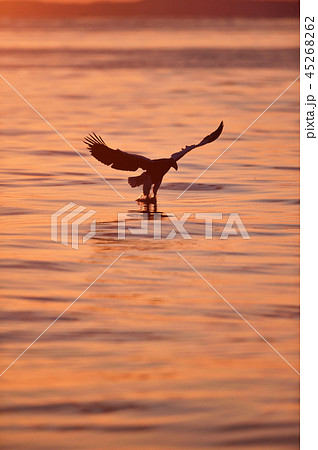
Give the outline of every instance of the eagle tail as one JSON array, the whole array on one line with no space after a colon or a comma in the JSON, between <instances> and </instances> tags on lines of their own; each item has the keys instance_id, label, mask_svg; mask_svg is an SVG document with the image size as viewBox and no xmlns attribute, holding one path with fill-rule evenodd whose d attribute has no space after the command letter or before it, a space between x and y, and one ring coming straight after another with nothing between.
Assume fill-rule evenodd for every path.
<instances>
[{"instance_id":1,"label":"eagle tail","mask_svg":"<svg viewBox=\"0 0 318 450\"><path fill-rule=\"evenodd\" d=\"M133 177L130 177L128 178L128 182L132 188L134 188L140 186L144 184L147 178L146 172L143 172L141 175Z\"/></svg>"}]
</instances>

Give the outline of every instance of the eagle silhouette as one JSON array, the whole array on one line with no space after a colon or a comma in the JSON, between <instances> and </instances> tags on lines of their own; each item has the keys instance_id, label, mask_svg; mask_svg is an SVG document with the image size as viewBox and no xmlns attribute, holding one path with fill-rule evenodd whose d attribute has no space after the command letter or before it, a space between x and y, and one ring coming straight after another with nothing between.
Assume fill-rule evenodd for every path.
<instances>
[{"instance_id":1,"label":"eagle silhouette","mask_svg":"<svg viewBox=\"0 0 318 450\"><path fill-rule=\"evenodd\" d=\"M115 150L107 146L102 137L98 136L94 133L87 136L83 141L87 146L93 156L102 163L112 167L114 169L125 171L135 171L142 168L145 171L140 175L128 178L128 182L132 188L143 186L144 201L150 201L150 192L153 187L153 201L156 202L157 192L162 182L164 176L172 167L178 171L177 161L190 151L196 148L210 143L214 141L221 135L224 125L222 121L217 129L202 140L198 144L187 146L180 151L172 154L170 158L152 159L139 155L122 151L118 149ZM142 200L141 198L136 200Z\"/></svg>"}]
</instances>

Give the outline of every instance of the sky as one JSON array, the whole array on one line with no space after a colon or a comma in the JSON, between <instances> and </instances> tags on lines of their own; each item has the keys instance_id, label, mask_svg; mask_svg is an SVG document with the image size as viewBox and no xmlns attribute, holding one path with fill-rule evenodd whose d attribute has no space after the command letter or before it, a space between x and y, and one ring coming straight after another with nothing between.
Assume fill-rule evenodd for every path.
<instances>
[{"instance_id":1,"label":"sky","mask_svg":"<svg viewBox=\"0 0 318 450\"><path fill-rule=\"evenodd\" d=\"M125 3L130 2L137 2L141 0L37 0L37 1L49 3L54 3L59 4L57 3L64 4L62 3L70 4L72 3L77 4L81 3L82 4L87 4L97 2ZM282 1L291 2L297 2L300 0L268 0L273 2L277 1L282 2ZM256 1L267 1L265 0L253 0ZM4 0L0 0L0 4L2 1L6 1Z\"/></svg>"},{"instance_id":2,"label":"sky","mask_svg":"<svg viewBox=\"0 0 318 450\"><path fill-rule=\"evenodd\" d=\"M116 2L123 2L127 3L128 2L135 2L139 0L38 0L42 2L57 3L77 3L75 4L84 3L92 3L98 1L102 1L106 2L109 1L113 3Z\"/></svg>"},{"instance_id":3,"label":"sky","mask_svg":"<svg viewBox=\"0 0 318 450\"><path fill-rule=\"evenodd\" d=\"M25 3L20 0L19 7L15 7L15 0L0 0L0 15L4 17L42 17L46 15L49 17L58 17L62 14L77 16L115 15L128 16L138 14L152 16L172 15L189 16L195 12L197 16L202 15L211 17L238 16L242 15L260 17L271 17L274 15L278 17L297 17L299 13L296 3L299 0L225 0L226 8L224 8L224 2L219 2L219 0L192 0L188 1L178 0L150 0L146 1L134 0L36 0L42 3L38 6L25 0ZM103 3L110 6L106 7L101 5L95 10L88 6L83 6L97 2ZM127 6L116 7L112 8L110 2L119 4ZM70 8L58 8L62 5L70 4ZM77 4L83 5L78 11L74 5ZM48 3L52 4L51 9L46 6ZM130 8L126 3L130 2Z\"/></svg>"},{"instance_id":4,"label":"sky","mask_svg":"<svg viewBox=\"0 0 318 450\"><path fill-rule=\"evenodd\" d=\"M113 3L116 2L136 2L141 0L39 0L37 1L52 3L77 3L75 4L84 3L93 3L98 1L103 2L108 2L108 1ZM277 0L277 1L280 1L295 2L299 0ZM261 0L255 0L258 1L263 1ZM276 1L276 0L269 0L272 1ZM265 1L267 0L262 0Z\"/></svg>"}]
</instances>

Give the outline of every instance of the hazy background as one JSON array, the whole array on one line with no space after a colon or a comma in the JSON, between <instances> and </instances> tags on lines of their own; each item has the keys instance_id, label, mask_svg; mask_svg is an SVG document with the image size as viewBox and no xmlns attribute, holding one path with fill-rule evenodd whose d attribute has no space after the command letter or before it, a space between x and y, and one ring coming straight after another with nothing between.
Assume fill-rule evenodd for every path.
<instances>
[{"instance_id":1,"label":"hazy background","mask_svg":"<svg viewBox=\"0 0 318 450\"><path fill-rule=\"evenodd\" d=\"M1 73L126 198L122 199L0 79L2 155L1 169L4 188L2 215L2 307L1 358L3 370L124 250L124 256L95 283L36 344L1 377L2 396L1 449L183 449L187 448L244 449L298 449L298 375L177 256L179 250L226 299L245 316L292 365L298 370L298 175L299 86L297 81L178 201L177 196L298 76L298 20L278 7L265 17L178 17L148 16L112 17L85 15L77 19L74 12L51 19L46 11L42 18L27 4L28 19L22 9L2 10L0 37ZM128 187L126 173L117 172L93 160L81 141L91 130L101 134L109 145L155 157L166 157L186 144L193 144L218 126L221 119L226 123L223 134L215 143L192 152L179 162L179 171L168 173L159 194L159 212L193 213L187 226L193 240L154 241L146 236L117 241L117 212L139 211L134 199L141 193ZM70 201L96 211L98 235L76 250L50 240L50 215ZM226 242L219 238L230 212L239 213L251 237L248 241L232 235ZM196 212L223 212L223 219L216 221L213 240L205 241L203 222L193 218ZM171 229L168 219L163 220L164 237Z\"/></svg>"},{"instance_id":2,"label":"hazy background","mask_svg":"<svg viewBox=\"0 0 318 450\"><path fill-rule=\"evenodd\" d=\"M227 18L232 17L299 17L299 2L292 0L224 0L221 2L210 0L161 0L117 1L97 1L93 2L72 0L58 1L1 0L0 3L0 16L23 18L28 17L47 17L51 19L55 17L112 17L116 16L125 17L221 17Z\"/></svg>"}]
</instances>

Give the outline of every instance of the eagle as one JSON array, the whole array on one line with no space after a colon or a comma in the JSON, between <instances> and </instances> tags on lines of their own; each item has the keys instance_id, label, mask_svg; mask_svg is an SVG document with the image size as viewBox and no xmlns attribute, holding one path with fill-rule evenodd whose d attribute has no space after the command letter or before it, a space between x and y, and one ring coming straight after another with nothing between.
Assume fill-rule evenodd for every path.
<instances>
[{"instance_id":1,"label":"eagle","mask_svg":"<svg viewBox=\"0 0 318 450\"><path fill-rule=\"evenodd\" d=\"M177 161L189 152L194 149L210 143L214 141L221 135L224 125L222 121L217 129L199 142L198 144L187 146L178 152L172 154L170 158L152 159L139 155L108 147L101 136L96 135L94 132L85 137L83 142L87 146L93 157L104 164L110 166L114 169L125 171L136 171L139 169L145 170L140 175L128 178L128 182L132 188L143 186L143 193L144 197L136 200L139 201L151 201L156 202L157 194L159 188L162 182L164 175L172 168L178 170ZM153 198L150 197L151 187L153 190Z\"/></svg>"}]
</instances>

